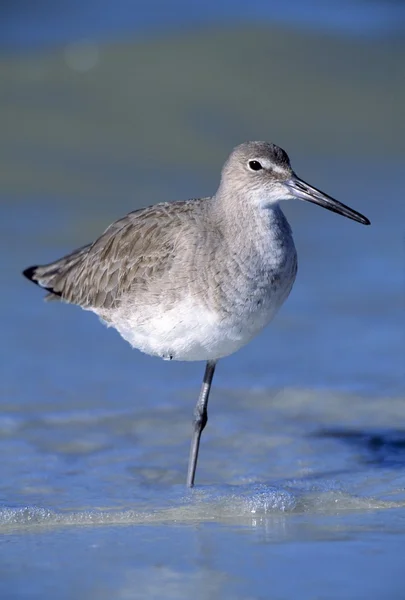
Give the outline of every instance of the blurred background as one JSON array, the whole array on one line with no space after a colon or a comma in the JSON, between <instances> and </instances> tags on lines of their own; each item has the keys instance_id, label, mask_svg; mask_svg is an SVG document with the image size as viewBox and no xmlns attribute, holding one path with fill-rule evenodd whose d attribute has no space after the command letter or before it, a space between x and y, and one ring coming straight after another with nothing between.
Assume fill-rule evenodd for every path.
<instances>
[{"instance_id":1,"label":"blurred background","mask_svg":"<svg viewBox=\"0 0 405 600\"><path fill-rule=\"evenodd\" d=\"M384 536L388 530L403 534L405 435L403 428L404 367L404 293L405 3L400 0L290 0L286 2L123 0L0 1L0 229L2 288L1 300L0 465L0 529L9 536L7 567L0 583L1 597L51 597L63 581L71 582L60 597L187 598L198 589L198 598L266 598L266 577L257 565L264 561L271 573L273 588L280 598L400 597L402 578L396 539ZM299 274L291 297L268 329L245 349L220 363L215 380L198 476L202 496L183 498L183 488L188 452L190 417L202 376L203 364L167 363L137 353L93 317L74 307L42 303L41 292L19 275L27 265L49 262L98 236L111 221L134 209L160 201L214 194L222 165L233 146L248 139L270 140L288 151L295 171L305 180L366 215L373 224L367 228L297 200L283 207L292 225L299 255ZM27 533L38 527L36 559L26 559L29 576L22 581L19 568ZM191 520L193 524L209 520L222 525L197 535L195 529L167 531L166 524ZM292 564L298 544L306 544L306 557L294 580L289 582L284 562ZM95 535L79 523L109 523ZM323 542L343 539L349 540L343 552ZM254 535L242 538L237 532L242 523ZM129 560L141 542L143 559ZM282 553L273 553L273 542L285 542ZM117 521L149 527L116 528ZM40 528L62 526L56 537ZM246 552L256 556L256 565L246 563ZM62 574L55 556L67 559ZM157 514L160 528L144 515ZM314 562L324 566L309 578ZM101 579L98 585L90 582L88 572ZM232 564L223 559L233 548ZM340 560L346 576L335 571Z\"/></svg>"}]
</instances>

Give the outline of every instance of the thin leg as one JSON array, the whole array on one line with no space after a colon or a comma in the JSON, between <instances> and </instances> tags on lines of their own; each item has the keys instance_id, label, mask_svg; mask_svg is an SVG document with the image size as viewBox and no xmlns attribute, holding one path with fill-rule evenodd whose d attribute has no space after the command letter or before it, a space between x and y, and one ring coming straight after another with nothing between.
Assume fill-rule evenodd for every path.
<instances>
[{"instance_id":1,"label":"thin leg","mask_svg":"<svg viewBox=\"0 0 405 600\"><path fill-rule=\"evenodd\" d=\"M207 408L211 385L216 365L216 361L207 361L203 382L200 393L194 412L193 425L193 432L192 436L189 460L187 480L187 487L194 487L194 482L198 456L201 434L206 425L208 419Z\"/></svg>"}]
</instances>

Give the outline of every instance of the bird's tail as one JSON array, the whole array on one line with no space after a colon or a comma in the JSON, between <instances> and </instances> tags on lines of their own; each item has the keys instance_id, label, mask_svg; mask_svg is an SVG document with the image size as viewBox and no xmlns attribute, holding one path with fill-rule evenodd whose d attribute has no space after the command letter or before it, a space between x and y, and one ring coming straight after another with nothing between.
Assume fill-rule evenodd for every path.
<instances>
[{"instance_id":1,"label":"bird's tail","mask_svg":"<svg viewBox=\"0 0 405 600\"><path fill-rule=\"evenodd\" d=\"M49 300L60 299L62 292L57 284L73 269L80 264L84 257L88 254L91 244L89 244L78 249L56 261L47 265L33 266L29 267L23 271L23 275L33 282L49 292L45 299Z\"/></svg>"}]
</instances>

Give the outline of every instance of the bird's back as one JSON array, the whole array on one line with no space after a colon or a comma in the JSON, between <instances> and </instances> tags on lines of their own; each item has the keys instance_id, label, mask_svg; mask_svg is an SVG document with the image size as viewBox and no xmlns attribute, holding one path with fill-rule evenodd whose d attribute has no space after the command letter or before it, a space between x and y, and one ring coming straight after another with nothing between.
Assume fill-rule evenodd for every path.
<instances>
[{"instance_id":1,"label":"bird's back","mask_svg":"<svg viewBox=\"0 0 405 600\"><path fill-rule=\"evenodd\" d=\"M128 295L132 293L153 295L153 290L161 284L161 280L171 278L173 269L177 270L176 277L182 276L178 266L178 259L193 248L188 242L191 235L198 244L196 231L203 235L204 205L207 199L200 199L169 203L163 203L132 212L111 224L106 230L94 243L87 245L52 263L42 266L35 266L25 270L24 275L48 291L52 296L97 312L115 309L128 300Z\"/></svg>"}]
</instances>

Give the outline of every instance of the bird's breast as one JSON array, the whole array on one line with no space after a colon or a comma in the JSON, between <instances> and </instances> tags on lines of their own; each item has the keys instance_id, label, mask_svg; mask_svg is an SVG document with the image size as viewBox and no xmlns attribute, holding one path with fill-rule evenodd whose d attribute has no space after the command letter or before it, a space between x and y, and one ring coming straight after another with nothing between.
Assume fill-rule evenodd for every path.
<instances>
[{"instance_id":1,"label":"bird's breast","mask_svg":"<svg viewBox=\"0 0 405 600\"><path fill-rule=\"evenodd\" d=\"M282 214L277 221L251 235L244 235L244 243L236 236L228 236L226 246L223 241L224 235L217 244L202 244L193 247L192 259L185 261L183 256L159 284L159 289L149 290L148 294L136 294L108 315L99 314L111 326L115 327L132 346L144 352L164 358L179 360L214 360L232 354L250 341L270 322L290 292L296 273L296 254L289 227ZM211 255L207 261L207 252Z\"/></svg>"},{"instance_id":2,"label":"bird's breast","mask_svg":"<svg viewBox=\"0 0 405 600\"><path fill-rule=\"evenodd\" d=\"M222 301L222 310L242 320L247 319L259 327L262 322L268 322L288 296L296 277L297 267L297 256L291 230L283 214L279 211L267 227L258 228L255 233L250 239L250 243L240 246L236 243L228 253L228 262L223 273L218 275L217 297Z\"/></svg>"}]
</instances>

